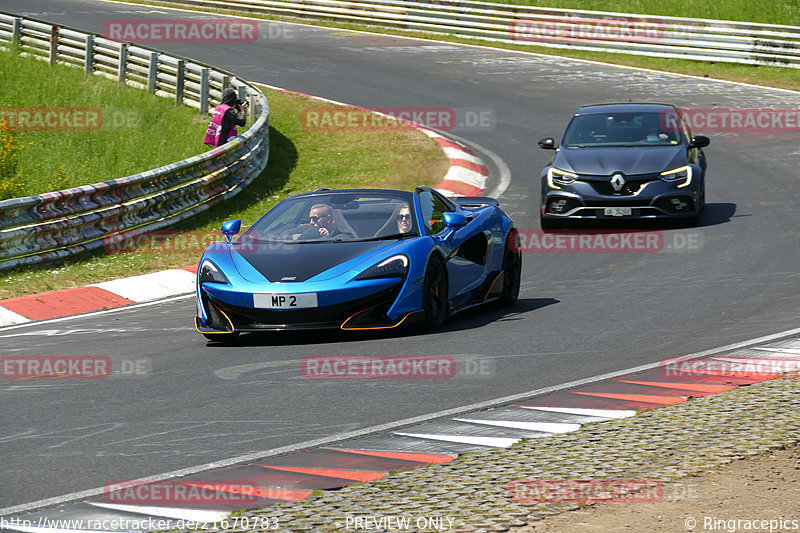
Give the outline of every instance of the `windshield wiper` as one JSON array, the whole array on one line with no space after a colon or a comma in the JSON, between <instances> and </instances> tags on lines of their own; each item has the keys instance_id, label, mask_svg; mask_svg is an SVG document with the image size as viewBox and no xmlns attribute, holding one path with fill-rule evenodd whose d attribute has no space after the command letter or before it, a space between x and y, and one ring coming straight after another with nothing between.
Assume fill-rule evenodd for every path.
<instances>
[{"instance_id":1,"label":"windshield wiper","mask_svg":"<svg viewBox=\"0 0 800 533\"><path fill-rule=\"evenodd\" d=\"M340 242L344 242L340 239L315 239L311 240L293 240L281 241L281 245L296 244L302 244L321 243Z\"/></svg>"},{"instance_id":2,"label":"windshield wiper","mask_svg":"<svg viewBox=\"0 0 800 533\"><path fill-rule=\"evenodd\" d=\"M385 240L402 239L410 237L414 237L419 236L414 232L407 232L405 233L398 233L377 237L370 238L365 240L369 241L370 240Z\"/></svg>"}]
</instances>

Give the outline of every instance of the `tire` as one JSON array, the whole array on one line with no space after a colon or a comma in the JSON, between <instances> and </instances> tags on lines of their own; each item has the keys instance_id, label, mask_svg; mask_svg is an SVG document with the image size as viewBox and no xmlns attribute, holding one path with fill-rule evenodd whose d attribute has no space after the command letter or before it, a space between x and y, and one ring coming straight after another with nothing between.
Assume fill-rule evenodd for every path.
<instances>
[{"instance_id":1,"label":"tire","mask_svg":"<svg viewBox=\"0 0 800 533\"><path fill-rule=\"evenodd\" d=\"M448 282L446 268L444 262L438 254L433 254L430 259L426 268L423 289L422 308L424 312L424 319L425 323L429 329L437 329L441 327L448 315L449 310L448 287Z\"/></svg>"},{"instance_id":2,"label":"tire","mask_svg":"<svg viewBox=\"0 0 800 533\"><path fill-rule=\"evenodd\" d=\"M516 229L512 229L507 237L502 266L503 272L503 290L498 302L499 306L508 307L513 306L517 301L521 283L522 255L519 246L518 234Z\"/></svg>"}]
</instances>

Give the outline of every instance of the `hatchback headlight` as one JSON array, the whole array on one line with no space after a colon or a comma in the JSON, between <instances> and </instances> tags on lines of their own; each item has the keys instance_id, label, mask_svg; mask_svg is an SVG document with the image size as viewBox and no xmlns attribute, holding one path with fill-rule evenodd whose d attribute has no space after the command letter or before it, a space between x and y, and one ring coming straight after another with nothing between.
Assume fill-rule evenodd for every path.
<instances>
[{"instance_id":1,"label":"hatchback headlight","mask_svg":"<svg viewBox=\"0 0 800 533\"><path fill-rule=\"evenodd\" d=\"M662 180L671 183L683 182L676 186L679 188L687 187L691 182L692 178L692 170L690 166L686 165L669 171L662 172L660 176Z\"/></svg>"},{"instance_id":2,"label":"hatchback headlight","mask_svg":"<svg viewBox=\"0 0 800 533\"><path fill-rule=\"evenodd\" d=\"M573 183L578 177L578 175L574 173L561 170L554 167L549 167L547 174L547 180L550 187L555 189L559 189L561 188L555 184L567 185Z\"/></svg>"}]
</instances>

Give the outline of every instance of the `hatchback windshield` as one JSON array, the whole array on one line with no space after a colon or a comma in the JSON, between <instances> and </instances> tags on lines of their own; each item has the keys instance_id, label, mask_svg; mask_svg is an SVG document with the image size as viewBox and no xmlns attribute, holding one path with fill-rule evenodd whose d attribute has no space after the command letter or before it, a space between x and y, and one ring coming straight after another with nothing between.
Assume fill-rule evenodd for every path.
<instances>
[{"instance_id":1,"label":"hatchback windshield","mask_svg":"<svg viewBox=\"0 0 800 533\"><path fill-rule=\"evenodd\" d=\"M681 134L677 115L673 113L643 112L622 112L614 113L581 114L573 117L565 132L562 144L569 148L608 146L664 146L681 144L683 138Z\"/></svg>"},{"instance_id":2,"label":"hatchback windshield","mask_svg":"<svg viewBox=\"0 0 800 533\"><path fill-rule=\"evenodd\" d=\"M418 231L411 193L393 192L367 192L361 193L332 192L327 194L317 194L287 199L276 206L244 233L243 239L285 243L345 241L356 241L399 238L418 235Z\"/></svg>"}]
</instances>

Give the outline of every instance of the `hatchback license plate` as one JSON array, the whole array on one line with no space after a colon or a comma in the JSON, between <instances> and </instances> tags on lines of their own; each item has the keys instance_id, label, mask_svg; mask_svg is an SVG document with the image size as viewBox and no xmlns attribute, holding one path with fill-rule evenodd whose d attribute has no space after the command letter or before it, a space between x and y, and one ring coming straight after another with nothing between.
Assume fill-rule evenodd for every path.
<instances>
[{"instance_id":1,"label":"hatchback license plate","mask_svg":"<svg viewBox=\"0 0 800 533\"><path fill-rule=\"evenodd\" d=\"M622 216L630 216L632 213L632 209L627 207L611 207L603 209L606 216L613 216L617 217Z\"/></svg>"},{"instance_id":2,"label":"hatchback license plate","mask_svg":"<svg viewBox=\"0 0 800 533\"><path fill-rule=\"evenodd\" d=\"M289 309L312 308L318 307L317 297L317 293L303 293L299 294L253 294L254 308L277 309Z\"/></svg>"}]
</instances>

